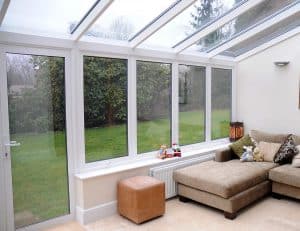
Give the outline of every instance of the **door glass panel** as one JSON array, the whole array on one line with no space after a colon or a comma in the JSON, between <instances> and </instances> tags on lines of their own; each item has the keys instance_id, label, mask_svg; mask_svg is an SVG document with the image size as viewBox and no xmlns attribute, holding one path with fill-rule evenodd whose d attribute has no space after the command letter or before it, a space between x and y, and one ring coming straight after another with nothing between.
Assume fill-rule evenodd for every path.
<instances>
[{"instance_id":1,"label":"door glass panel","mask_svg":"<svg viewBox=\"0 0 300 231\"><path fill-rule=\"evenodd\" d=\"M65 97L64 80L65 76L64 63L64 58L60 57L52 57L31 55L13 54L7 54L8 105L9 115L10 139L21 146L11 147L12 169L13 196L15 220L15 226L18 228L43 221L69 213L69 199L67 161L66 143L65 114Z\"/></svg>"}]
</instances>

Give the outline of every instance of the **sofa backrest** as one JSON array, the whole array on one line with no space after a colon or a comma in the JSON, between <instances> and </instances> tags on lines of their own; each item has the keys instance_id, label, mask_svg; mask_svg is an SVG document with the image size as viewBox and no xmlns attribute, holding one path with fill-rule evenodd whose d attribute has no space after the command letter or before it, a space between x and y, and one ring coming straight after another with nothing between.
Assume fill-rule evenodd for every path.
<instances>
[{"instance_id":1,"label":"sofa backrest","mask_svg":"<svg viewBox=\"0 0 300 231\"><path fill-rule=\"evenodd\" d=\"M274 134L261 131L255 130L251 130L249 133L252 138L258 143L261 141L267 142L278 143L282 143L284 142L288 135L289 134Z\"/></svg>"},{"instance_id":2,"label":"sofa backrest","mask_svg":"<svg viewBox=\"0 0 300 231\"><path fill-rule=\"evenodd\" d=\"M293 136L295 143L297 146L300 145L300 136L298 135L293 135Z\"/></svg>"},{"instance_id":3,"label":"sofa backrest","mask_svg":"<svg viewBox=\"0 0 300 231\"><path fill-rule=\"evenodd\" d=\"M274 134L261 131L257 130L251 130L249 133L252 138L259 143L260 141L276 143L283 143L287 137L289 135L287 134ZM294 140L296 145L300 145L300 136L298 135L293 135Z\"/></svg>"}]
</instances>

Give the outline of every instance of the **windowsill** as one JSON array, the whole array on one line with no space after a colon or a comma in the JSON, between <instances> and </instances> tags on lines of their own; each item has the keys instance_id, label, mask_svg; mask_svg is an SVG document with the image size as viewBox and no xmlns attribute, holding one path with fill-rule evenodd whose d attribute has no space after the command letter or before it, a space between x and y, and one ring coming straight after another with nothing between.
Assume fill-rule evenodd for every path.
<instances>
[{"instance_id":1,"label":"windowsill","mask_svg":"<svg viewBox=\"0 0 300 231\"><path fill-rule=\"evenodd\" d=\"M94 169L90 171L86 172L74 174L77 179L84 180L96 177L103 176L120 172L149 166L156 165L160 165L168 163L176 162L184 159L188 159L196 156L200 156L208 154L213 152L218 149L228 147L229 143L228 139L223 139L219 141L213 141L209 143L198 144L194 145L182 146L182 157L178 157L168 158L163 160L153 156L146 158L140 158L132 160L132 161L115 166L109 166L99 169Z\"/></svg>"}]
</instances>

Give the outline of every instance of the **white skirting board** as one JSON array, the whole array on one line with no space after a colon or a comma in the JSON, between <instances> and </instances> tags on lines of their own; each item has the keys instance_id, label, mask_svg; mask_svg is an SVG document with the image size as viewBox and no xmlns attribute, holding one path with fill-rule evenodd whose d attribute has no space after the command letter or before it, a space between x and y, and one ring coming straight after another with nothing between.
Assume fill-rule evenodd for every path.
<instances>
[{"instance_id":1,"label":"white skirting board","mask_svg":"<svg viewBox=\"0 0 300 231\"><path fill-rule=\"evenodd\" d=\"M83 209L79 207L76 207L76 219L80 224L85 225L96 221L102 218L113 215L117 213L117 201L113 201L108 203L102 204L98 206L87 209Z\"/></svg>"}]
</instances>

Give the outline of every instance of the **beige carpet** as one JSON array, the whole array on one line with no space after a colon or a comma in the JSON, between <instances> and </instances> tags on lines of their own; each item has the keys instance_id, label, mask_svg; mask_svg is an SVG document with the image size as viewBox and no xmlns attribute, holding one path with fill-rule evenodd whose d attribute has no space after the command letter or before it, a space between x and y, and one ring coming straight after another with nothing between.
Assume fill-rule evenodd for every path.
<instances>
[{"instance_id":1,"label":"beige carpet","mask_svg":"<svg viewBox=\"0 0 300 231\"><path fill-rule=\"evenodd\" d=\"M140 225L136 225L129 221L117 215L112 216L82 227L73 223L67 224L47 231L80 231L84 230L91 231L157 231L181 230L185 231L264 231L268 230L273 231L300 231L300 202L285 199L277 200L270 197L259 201L246 209L242 210L237 218L233 221L225 219L222 212L196 203L183 203L178 201L178 199L174 199L167 202L167 207L166 214L162 217Z\"/></svg>"}]
</instances>

